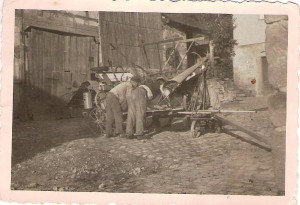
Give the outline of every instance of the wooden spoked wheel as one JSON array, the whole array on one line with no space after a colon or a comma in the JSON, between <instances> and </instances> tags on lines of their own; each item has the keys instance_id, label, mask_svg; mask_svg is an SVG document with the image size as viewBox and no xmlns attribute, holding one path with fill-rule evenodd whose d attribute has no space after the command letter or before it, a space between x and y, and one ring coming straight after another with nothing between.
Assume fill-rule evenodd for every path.
<instances>
[{"instance_id":1,"label":"wooden spoked wheel","mask_svg":"<svg viewBox=\"0 0 300 205\"><path fill-rule=\"evenodd\" d=\"M104 133L105 129L105 125L106 117L105 111L96 107L97 108L92 108L87 114L86 116L88 125L89 126L92 133L96 135L100 135Z\"/></svg>"},{"instance_id":2,"label":"wooden spoked wheel","mask_svg":"<svg viewBox=\"0 0 300 205\"><path fill-rule=\"evenodd\" d=\"M96 107L99 109L102 109L104 112L106 107L106 102L105 100L107 93L103 92L97 92L95 96L95 99L94 99Z\"/></svg>"},{"instance_id":3,"label":"wooden spoked wheel","mask_svg":"<svg viewBox=\"0 0 300 205\"><path fill-rule=\"evenodd\" d=\"M201 126L201 122L198 120L193 120L191 124L191 128L190 133L191 131L191 137L195 138L200 137L203 133L204 135L205 130L205 126L204 128L202 124Z\"/></svg>"}]
</instances>

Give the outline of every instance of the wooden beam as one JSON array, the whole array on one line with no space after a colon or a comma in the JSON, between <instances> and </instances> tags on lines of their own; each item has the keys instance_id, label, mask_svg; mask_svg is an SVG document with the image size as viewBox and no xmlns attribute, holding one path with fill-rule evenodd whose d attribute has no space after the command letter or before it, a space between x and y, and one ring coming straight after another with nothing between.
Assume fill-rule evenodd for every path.
<instances>
[{"instance_id":1,"label":"wooden beam","mask_svg":"<svg viewBox=\"0 0 300 205\"><path fill-rule=\"evenodd\" d=\"M183 40L183 37L179 37L179 38L170 39L158 41L157 42L145 43L139 45L139 47L153 45L159 44L172 43L175 41Z\"/></svg>"},{"instance_id":2,"label":"wooden beam","mask_svg":"<svg viewBox=\"0 0 300 205\"><path fill-rule=\"evenodd\" d=\"M46 30L62 32L63 33L68 33L77 35L90 36L99 38L98 37L98 28L97 26L85 25L76 23L69 21L71 22L64 21L63 23L58 21L43 19L38 19L26 18L24 21L24 30L27 30L31 28L38 28Z\"/></svg>"},{"instance_id":3,"label":"wooden beam","mask_svg":"<svg viewBox=\"0 0 300 205\"><path fill-rule=\"evenodd\" d=\"M200 42L198 41L203 42L204 42L204 39L206 38L202 37L198 37L194 38L186 39L179 42L185 43L192 42Z\"/></svg>"},{"instance_id":4,"label":"wooden beam","mask_svg":"<svg viewBox=\"0 0 300 205\"><path fill-rule=\"evenodd\" d=\"M216 71L216 69L214 69L214 65L215 65L214 58L214 45L213 41L210 41L209 44L209 48L210 52L209 50L210 54L209 57L210 65L210 69L213 69Z\"/></svg>"},{"instance_id":5,"label":"wooden beam","mask_svg":"<svg viewBox=\"0 0 300 205\"><path fill-rule=\"evenodd\" d=\"M255 113L258 111L254 110L247 111L239 110L199 110L195 111L186 111L178 113L179 114L191 114L189 115L196 114L201 114L216 113Z\"/></svg>"},{"instance_id":6,"label":"wooden beam","mask_svg":"<svg viewBox=\"0 0 300 205\"><path fill-rule=\"evenodd\" d=\"M196 41L195 44L198 45L206 45L210 43L210 41L208 40L204 40L200 41Z\"/></svg>"},{"instance_id":7,"label":"wooden beam","mask_svg":"<svg viewBox=\"0 0 300 205\"><path fill-rule=\"evenodd\" d=\"M158 56L159 66L160 72L162 75L162 69L161 64L160 53L159 46L160 45L156 44L157 52L158 52Z\"/></svg>"},{"instance_id":8,"label":"wooden beam","mask_svg":"<svg viewBox=\"0 0 300 205\"><path fill-rule=\"evenodd\" d=\"M182 37L179 38L169 39L155 42L140 44L139 47L144 46L148 46L152 45L163 44L174 43L174 41L176 42L183 43L194 42L200 45L208 44L209 42L207 39L206 41L204 37L199 37L187 39L183 39Z\"/></svg>"},{"instance_id":9,"label":"wooden beam","mask_svg":"<svg viewBox=\"0 0 300 205\"><path fill-rule=\"evenodd\" d=\"M252 137L259 141L260 141L268 145L268 140L267 142L266 137L252 131L246 128L242 125L237 123L234 123L227 119L218 115L215 115L215 118L221 121L222 123L233 126L234 127L241 131L242 131Z\"/></svg>"},{"instance_id":10,"label":"wooden beam","mask_svg":"<svg viewBox=\"0 0 300 205\"><path fill-rule=\"evenodd\" d=\"M103 57L102 46L103 48L102 41L102 28L103 28L101 24L100 12L96 13L98 14L98 46L97 44L98 48L98 60L97 65L99 66L101 65L102 67L104 63L103 62Z\"/></svg>"},{"instance_id":11,"label":"wooden beam","mask_svg":"<svg viewBox=\"0 0 300 205\"><path fill-rule=\"evenodd\" d=\"M246 139L242 137L237 134L234 133L230 130L226 128L222 128L222 132L227 134L238 139L248 143L252 145L256 146L268 152L271 152L272 150L268 145L260 144L256 142L249 140Z\"/></svg>"}]
</instances>

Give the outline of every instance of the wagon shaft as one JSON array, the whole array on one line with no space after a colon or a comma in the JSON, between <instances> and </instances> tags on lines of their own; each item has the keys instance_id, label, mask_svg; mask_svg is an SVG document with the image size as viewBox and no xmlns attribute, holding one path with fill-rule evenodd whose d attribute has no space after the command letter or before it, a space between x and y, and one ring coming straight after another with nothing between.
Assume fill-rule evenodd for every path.
<instances>
[{"instance_id":1,"label":"wagon shaft","mask_svg":"<svg viewBox=\"0 0 300 205\"><path fill-rule=\"evenodd\" d=\"M256 113L257 111L252 110L248 111L244 110L198 110L196 111L188 111L178 112L178 114L191 115L200 114L204 114L221 113Z\"/></svg>"},{"instance_id":2,"label":"wagon shaft","mask_svg":"<svg viewBox=\"0 0 300 205\"><path fill-rule=\"evenodd\" d=\"M259 134L254 132L253 131L246 128L242 125L237 123L234 123L224 117L219 115L215 115L215 117L216 119L221 121L223 124L227 124L232 126L238 129L239 130L244 132L250 136L261 142L266 143L264 144L268 145L268 143L265 136ZM270 149L269 146L268 148Z\"/></svg>"}]
</instances>

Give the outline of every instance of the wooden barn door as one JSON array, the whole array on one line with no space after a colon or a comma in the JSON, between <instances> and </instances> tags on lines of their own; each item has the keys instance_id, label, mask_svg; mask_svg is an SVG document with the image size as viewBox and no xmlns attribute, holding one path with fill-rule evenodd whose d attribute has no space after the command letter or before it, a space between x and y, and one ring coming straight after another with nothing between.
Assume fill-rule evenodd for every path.
<instances>
[{"instance_id":1,"label":"wooden barn door","mask_svg":"<svg viewBox=\"0 0 300 205\"><path fill-rule=\"evenodd\" d=\"M63 47L64 43L64 36L40 30L32 29L30 33L29 46L29 61L28 59L30 79L31 89L33 92L33 100L49 100L57 94L56 86L59 82L60 78L59 74L63 71L64 51Z\"/></svg>"},{"instance_id":2,"label":"wooden barn door","mask_svg":"<svg viewBox=\"0 0 300 205\"><path fill-rule=\"evenodd\" d=\"M66 36L65 39L65 61L64 72L70 72L72 75L72 82L82 83L83 82L90 79L90 70L92 67L96 67L98 65L97 60L98 62L98 51L96 42L95 42L93 37L71 36Z\"/></svg>"},{"instance_id":3,"label":"wooden barn door","mask_svg":"<svg viewBox=\"0 0 300 205\"><path fill-rule=\"evenodd\" d=\"M75 81L79 84L90 78L89 68L97 66L97 46L92 37L70 35L66 35L35 29L31 29L28 48L28 64L30 76L31 94L31 103L33 114L35 115L34 119L48 118L63 118L67 116L65 105L67 104L65 96L72 91L72 85Z\"/></svg>"}]
</instances>

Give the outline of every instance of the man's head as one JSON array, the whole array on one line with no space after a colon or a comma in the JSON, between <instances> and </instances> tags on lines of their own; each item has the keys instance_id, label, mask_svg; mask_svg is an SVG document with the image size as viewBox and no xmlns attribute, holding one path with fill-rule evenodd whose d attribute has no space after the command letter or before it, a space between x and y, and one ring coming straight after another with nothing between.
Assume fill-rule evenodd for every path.
<instances>
[{"instance_id":1,"label":"man's head","mask_svg":"<svg viewBox=\"0 0 300 205\"><path fill-rule=\"evenodd\" d=\"M133 76L130 80L130 81L133 86L133 87L137 87L138 85L141 81L140 77L138 76Z\"/></svg>"}]
</instances>

